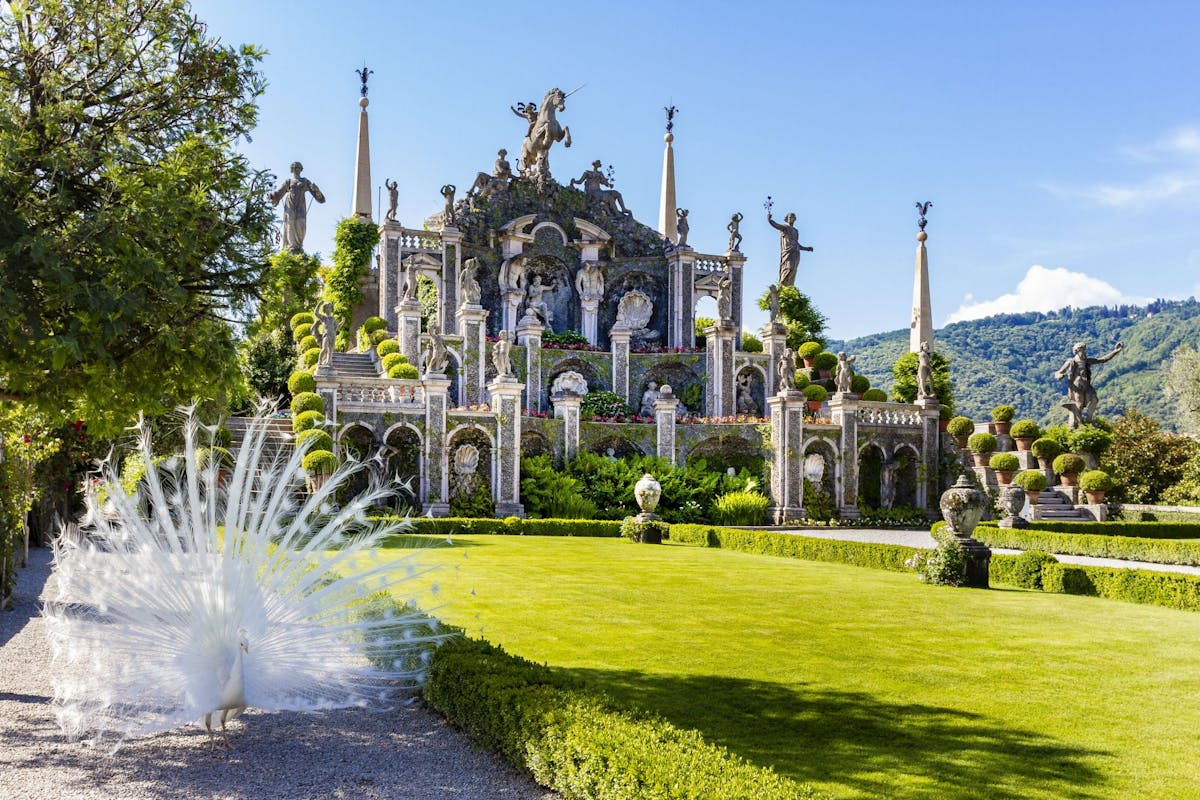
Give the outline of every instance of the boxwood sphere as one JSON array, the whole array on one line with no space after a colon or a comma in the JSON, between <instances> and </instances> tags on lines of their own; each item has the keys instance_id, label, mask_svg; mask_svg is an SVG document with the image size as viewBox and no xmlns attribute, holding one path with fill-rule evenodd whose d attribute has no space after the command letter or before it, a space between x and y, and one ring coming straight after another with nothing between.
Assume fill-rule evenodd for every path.
<instances>
[{"instance_id":1,"label":"boxwood sphere","mask_svg":"<svg viewBox=\"0 0 1200 800\"><path fill-rule=\"evenodd\" d=\"M302 465L305 471L311 474L330 475L337 469L338 462L336 457L332 452L323 450L315 450L306 454L302 461Z\"/></svg>"},{"instance_id":2,"label":"boxwood sphere","mask_svg":"<svg viewBox=\"0 0 1200 800\"><path fill-rule=\"evenodd\" d=\"M289 376L288 383L289 392L294 396L303 393L314 393L316 390L316 383L311 373L306 371L295 371Z\"/></svg>"},{"instance_id":3,"label":"boxwood sphere","mask_svg":"<svg viewBox=\"0 0 1200 800\"><path fill-rule=\"evenodd\" d=\"M797 351L798 356L802 358L809 359L813 358L823 351L823 347L819 342L809 341L800 345Z\"/></svg>"},{"instance_id":4,"label":"boxwood sphere","mask_svg":"<svg viewBox=\"0 0 1200 800\"><path fill-rule=\"evenodd\" d=\"M310 349L302 353L300 357L300 363L303 367L310 368L316 365L320 357L320 349Z\"/></svg>"},{"instance_id":5,"label":"boxwood sphere","mask_svg":"<svg viewBox=\"0 0 1200 800\"><path fill-rule=\"evenodd\" d=\"M887 395L884 390L876 388L867 389L862 395L863 401L878 402L887 402Z\"/></svg>"},{"instance_id":6,"label":"boxwood sphere","mask_svg":"<svg viewBox=\"0 0 1200 800\"><path fill-rule=\"evenodd\" d=\"M317 411L323 413L325 408L323 399L317 394L313 392L302 392L294 396L290 406L293 416L295 416L306 411Z\"/></svg>"},{"instance_id":7,"label":"boxwood sphere","mask_svg":"<svg viewBox=\"0 0 1200 800\"><path fill-rule=\"evenodd\" d=\"M383 341L379 342L376 348L376 352L381 358L392 353L398 353L400 350L400 344L394 339L386 339Z\"/></svg>"},{"instance_id":8,"label":"boxwood sphere","mask_svg":"<svg viewBox=\"0 0 1200 800\"><path fill-rule=\"evenodd\" d=\"M325 423L325 417L321 412L315 411L306 411L296 415L293 419L293 431L298 434L302 432L323 426Z\"/></svg>"},{"instance_id":9,"label":"boxwood sphere","mask_svg":"<svg viewBox=\"0 0 1200 800\"><path fill-rule=\"evenodd\" d=\"M402 379L413 380L419 377L418 370L416 366L406 362L397 364L390 369L388 373L388 377L394 379Z\"/></svg>"},{"instance_id":10,"label":"boxwood sphere","mask_svg":"<svg viewBox=\"0 0 1200 800\"><path fill-rule=\"evenodd\" d=\"M333 446L332 436L325 430L318 428L308 428L298 433L295 442L297 448L302 448L310 452L323 450L332 452Z\"/></svg>"}]
</instances>

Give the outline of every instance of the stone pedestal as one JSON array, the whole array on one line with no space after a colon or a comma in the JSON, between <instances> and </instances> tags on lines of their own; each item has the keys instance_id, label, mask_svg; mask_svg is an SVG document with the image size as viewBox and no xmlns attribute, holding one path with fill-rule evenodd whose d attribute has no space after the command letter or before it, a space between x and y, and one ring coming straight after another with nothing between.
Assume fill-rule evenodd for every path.
<instances>
[{"instance_id":1,"label":"stone pedestal","mask_svg":"<svg viewBox=\"0 0 1200 800\"><path fill-rule=\"evenodd\" d=\"M918 508L928 509L932 498L937 497L941 436L939 428L940 404L936 397L917 398L916 404L920 409L922 432L921 464L918 470L918 477L916 489L916 504Z\"/></svg>"},{"instance_id":2,"label":"stone pedestal","mask_svg":"<svg viewBox=\"0 0 1200 800\"><path fill-rule=\"evenodd\" d=\"M499 379L488 384L487 389L490 394L497 424L496 447L496 476L494 496L497 517L517 516L524 517L524 509L519 500L521 417L521 395L523 388L518 381Z\"/></svg>"},{"instance_id":3,"label":"stone pedestal","mask_svg":"<svg viewBox=\"0 0 1200 800\"><path fill-rule=\"evenodd\" d=\"M857 496L858 484L858 444L857 439L858 413L858 400L849 395L835 394L829 401L832 422L841 428L838 456L842 469L841 487L837 487L837 505L840 519L858 519L860 515Z\"/></svg>"},{"instance_id":4,"label":"stone pedestal","mask_svg":"<svg viewBox=\"0 0 1200 800\"><path fill-rule=\"evenodd\" d=\"M612 357L612 380L613 390L626 404L631 403L629 375L629 365L631 333L629 329L621 327L614 327L610 332L610 338Z\"/></svg>"},{"instance_id":5,"label":"stone pedestal","mask_svg":"<svg viewBox=\"0 0 1200 800\"><path fill-rule=\"evenodd\" d=\"M738 337L738 329L723 322L706 329L706 369L707 375L706 402L706 415L717 417L730 416L736 413L735 398L734 354L736 341Z\"/></svg>"},{"instance_id":6,"label":"stone pedestal","mask_svg":"<svg viewBox=\"0 0 1200 800\"><path fill-rule=\"evenodd\" d=\"M554 412L554 418L564 420L564 432L562 457L564 461L570 461L574 459L578 451L580 431L580 411L582 396L573 392L559 392L551 396Z\"/></svg>"},{"instance_id":7,"label":"stone pedestal","mask_svg":"<svg viewBox=\"0 0 1200 800\"><path fill-rule=\"evenodd\" d=\"M519 323L517 329L517 344L526 348L526 408L531 411L542 411L541 338L545 327L534 316L526 316Z\"/></svg>"},{"instance_id":8,"label":"stone pedestal","mask_svg":"<svg viewBox=\"0 0 1200 800\"><path fill-rule=\"evenodd\" d=\"M380 224L380 253L378 275L379 316L386 320L388 330L398 330L395 302L400 297L402 273L399 254L402 229L399 223L393 220L387 220Z\"/></svg>"},{"instance_id":9,"label":"stone pedestal","mask_svg":"<svg viewBox=\"0 0 1200 800\"><path fill-rule=\"evenodd\" d=\"M598 322L598 308L600 300L597 298L586 298L581 300L581 323L582 333L590 345L594 346L598 345L598 332L597 328Z\"/></svg>"},{"instance_id":10,"label":"stone pedestal","mask_svg":"<svg viewBox=\"0 0 1200 800\"><path fill-rule=\"evenodd\" d=\"M739 251L727 251L726 255L727 261L727 266L731 282L732 306L730 324L740 333L743 326L743 276L746 257ZM735 349L741 350L741 337L739 334L735 339Z\"/></svg>"},{"instance_id":11,"label":"stone pedestal","mask_svg":"<svg viewBox=\"0 0 1200 800\"><path fill-rule=\"evenodd\" d=\"M778 364L786 349L786 327L779 323L769 323L762 328L761 332L764 351L768 360L764 384L765 390L765 396L769 397L778 391Z\"/></svg>"},{"instance_id":12,"label":"stone pedestal","mask_svg":"<svg viewBox=\"0 0 1200 800\"><path fill-rule=\"evenodd\" d=\"M412 365L421 368L420 355L420 339L421 307L419 301L415 300L403 301L395 308L400 351Z\"/></svg>"},{"instance_id":13,"label":"stone pedestal","mask_svg":"<svg viewBox=\"0 0 1200 800\"><path fill-rule=\"evenodd\" d=\"M426 401L425 440L425 470L421 488L422 511L427 515L436 517L447 516L449 512L449 495L446 438L446 415L449 401L448 392L451 382L444 374L426 374L422 379Z\"/></svg>"},{"instance_id":14,"label":"stone pedestal","mask_svg":"<svg viewBox=\"0 0 1200 800\"><path fill-rule=\"evenodd\" d=\"M979 588L989 588L990 549L972 537L973 531L990 504L983 492L972 487L966 474L960 476L955 485L942 494L939 503L946 525L942 535L953 536L961 546L965 554L964 575L964 585Z\"/></svg>"},{"instance_id":15,"label":"stone pedestal","mask_svg":"<svg viewBox=\"0 0 1200 800\"><path fill-rule=\"evenodd\" d=\"M460 373L460 404L470 406L482 403L484 394L485 354L485 324L489 312L476 304L468 305L464 304L459 308L457 316L458 327L463 338L462 347L462 363Z\"/></svg>"},{"instance_id":16,"label":"stone pedestal","mask_svg":"<svg viewBox=\"0 0 1200 800\"><path fill-rule=\"evenodd\" d=\"M503 329L515 333L518 322L518 311L521 303L524 297L524 292L516 289L502 291L502 321Z\"/></svg>"},{"instance_id":17,"label":"stone pedestal","mask_svg":"<svg viewBox=\"0 0 1200 800\"><path fill-rule=\"evenodd\" d=\"M773 505L770 511L775 525L785 525L802 521L805 517L803 506L803 416L805 406L805 396L799 391L792 390L778 393L766 400L771 412L771 470L770 491Z\"/></svg>"},{"instance_id":18,"label":"stone pedestal","mask_svg":"<svg viewBox=\"0 0 1200 800\"><path fill-rule=\"evenodd\" d=\"M443 257L442 278L438 296L439 306L439 319L444 336L458 334L456 314L459 304L458 292L461 255L462 232L455 227L445 227L442 232Z\"/></svg>"},{"instance_id":19,"label":"stone pedestal","mask_svg":"<svg viewBox=\"0 0 1200 800\"><path fill-rule=\"evenodd\" d=\"M676 418L679 402L669 385L663 385L660 389L660 396L654 403L656 430L656 455L660 458L668 460L672 465L676 465Z\"/></svg>"}]
</instances>

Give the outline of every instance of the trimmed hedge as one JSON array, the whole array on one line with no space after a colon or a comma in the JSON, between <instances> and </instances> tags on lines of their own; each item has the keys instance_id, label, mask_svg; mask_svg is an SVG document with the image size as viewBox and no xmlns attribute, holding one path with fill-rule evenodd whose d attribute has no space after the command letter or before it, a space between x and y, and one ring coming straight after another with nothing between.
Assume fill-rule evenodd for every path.
<instances>
[{"instance_id":1,"label":"trimmed hedge","mask_svg":"<svg viewBox=\"0 0 1200 800\"><path fill-rule=\"evenodd\" d=\"M309 428L299 432L296 436L295 445L298 449L303 447L309 451L328 451L332 452L334 443L331 435L325 430L318 428Z\"/></svg>"},{"instance_id":2,"label":"trimmed hedge","mask_svg":"<svg viewBox=\"0 0 1200 800\"><path fill-rule=\"evenodd\" d=\"M1040 520L1031 523L1025 530L1032 530L1072 534L1092 534L1104 536L1127 537L1134 537L1150 539L1200 539L1200 522L1114 521L1097 522L1093 521L1082 521Z\"/></svg>"},{"instance_id":3,"label":"trimmed hedge","mask_svg":"<svg viewBox=\"0 0 1200 800\"><path fill-rule=\"evenodd\" d=\"M392 352L385 355L384 354L380 360L382 371L386 374L394 367L400 364L405 364L409 363L406 357L402 354L398 352Z\"/></svg>"},{"instance_id":4,"label":"trimmed hedge","mask_svg":"<svg viewBox=\"0 0 1200 800\"><path fill-rule=\"evenodd\" d=\"M477 639L455 638L435 650L423 697L457 726L569 800L588 798L597 800L722 798L728 800L800 800L820 797L811 786L798 784L766 768L754 766L722 747L706 742L698 731L680 729L663 720L620 708L606 695L560 675L549 668L505 653L502 649Z\"/></svg>"},{"instance_id":5,"label":"trimmed hedge","mask_svg":"<svg viewBox=\"0 0 1200 800\"><path fill-rule=\"evenodd\" d=\"M995 471L1016 472L1020 467L1018 458L1015 454L1007 452L993 454L989 460L989 467Z\"/></svg>"},{"instance_id":6,"label":"trimmed hedge","mask_svg":"<svg viewBox=\"0 0 1200 800\"><path fill-rule=\"evenodd\" d=\"M1082 457L1073 453L1063 453L1054 458L1052 465L1053 470L1057 475L1070 474L1077 474L1081 472L1085 469L1085 463Z\"/></svg>"},{"instance_id":7,"label":"trimmed hedge","mask_svg":"<svg viewBox=\"0 0 1200 800\"><path fill-rule=\"evenodd\" d=\"M311 450L302 458L302 467L308 474L330 475L338 468L338 460L334 453L324 450Z\"/></svg>"},{"instance_id":8,"label":"trimmed hedge","mask_svg":"<svg viewBox=\"0 0 1200 800\"><path fill-rule=\"evenodd\" d=\"M968 440L968 448L974 453L991 453L997 450L998 445L998 441L994 435L984 432L980 432L971 435Z\"/></svg>"},{"instance_id":9,"label":"trimmed hedge","mask_svg":"<svg viewBox=\"0 0 1200 800\"><path fill-rule=\"evenodd\" d=\"M324 412L324 400L317 394L313 392L301 392L293 397L290 408L294 417L306 411L315 411Z\"/></svg>"},{"instance_id":10,"label":"trimmed hedge","mask_svg":"<svg viewBox=\"0 0 1200 800\"><path fill-rule=\"evenodd\" d=\"M394 339L386 339L377 344L376 351L381 358L392 353L399 353L400 349L400 345L398 341Z\"/></svg>"},{"instance_id":11,"label":"trimmed hedge","mask_svg":"<svg viewBox=\"0 0 1200 800\"><path fill-rule=\"evenodd\" d=\"M1031 453L1038 458L1047 458L1052 459L1062 453L1062 446L1054 439L1044 436L1035 440L1031 445Z\"/></svg>"},{"instance_id":12,"label":"trimmed hedge","mask_svg":"<svg viewBox=\"0 0 1200 800\"><path fill-rule=\"evenodd\" d=\"M828 399L828 391L822 385L815 383L811 383L803 388L803 394L807 400L815 402L823 402Z\"/></svg>"},{"instance_id":13,"label":"trimmed hedge","mask_svg":"<svg viewBox=\"0 0 1200 800\"><path fill-rule=\"evenodd\" d=\"M1036 529L1032 526L1022 529L1007 529L981 523L975 530L974 537L991 547L1044 551L1054 553L1119 559L1167 564L1200 565L1200 543L1184 542L1161 539L1085 534L1058 533Z\"/></svg>"},{"instance_id":14,"label":"trimmed hedge","mask_svg":"<svg viewBox=\"0 0 1200 800\"><path fill-rule=\"evenodd\" d=\"M411 519L413 526L412 533L441 536L471 534L549 536L607 537L616 538L620 536L621 521L605 520L522 519L517 517L499 518L468 518L450 517L436 518L420 517Z\"/></svg>"},{"instance_id":15,"label":"trimmed hedge","mask_svg":"<svg viewBox=\"0 0 1200 800\"><path fill-rule=\"evenodd\" d=\"M1002 422L1010 422L1014 417L1016 412L1013 406L1005 404L1006 405L999 405L993 408L991 413L993 421Z\"/></svg>"},{"instance_id":16,"label":"trimmed hedge","mask_svg":"<svg viewBox=\"0 0 1200 800\"><path fill-rule=\"evenodd\" d=\"M1026 419L1021 419L1011 425L1010 434L1013 438L1026 438L1037 439L1040 434L1040 430L1036 423L1032 420Z\"/></svg>"},{"instance_id":17,"label":"trimmed hedge","mask_svg":"<svg viewBox=\"0 0 1200 800\"><path fill-rule=\"evenodd\" d=\"M406 361L394 365L389 369L387 374L389 378L394 379L416 380L419 376L418 368Z\"/></svg>"},{"instance_id":18,"label":"trimmed hedge","mask_svg":"<svg viewBox=\"0 0 1200 800\"><path fill-rule=\"evenodd\" d=\"M912 568L904 563L916 554L927 552L924 548L814 538L799 535L760 531L751 531L698 524L674 524L670 530L670 541L678 543L720 548L752 553L818 561L837 563L911 573Z\"/></svg>"},{"instance_id":19,"label":"trimmed hedge","mask_svg":"<svg viewBox=\"0 0 1200 800\"><path fill-rule=\"evenodd\" d=\"M312 374L306 371L295 371L288 377L288 388L290 393L294 396L301 393L315 393L317 388L315 380Z\"/></svg>"},{"instance_id":20,"label":"trimmed hedge","mask_svg":"<svg viewBox=\"0 0 1200 800\"><path fill-rule=\"evenodd\" d=\"M887 398L887 394L884 390L876 388L871 388L864 392L861 398L866 401L877 402L886 402Z\"/></svg>"},{"instance_id":21,"label":"trimmed hedge","mask_svg":"<svg viewBox=\"0 0 1200 800\"><path fill-rule=\"evenodd\" d=\"M289 320L289 327L294 329L303 325L311 326L315 320L314 314L310 312L300 312L293 315Z\"/></svg>"},{"instance_id":22,"label":"trimmed hedge","mask_svg":"<svg viewBox=\"0 0 1200 800\"><path fill-rule=\"evenodd\" d=\"M802 358L809 359L813 359L824 349L820 343L812 341L808 341L801 344L797 351L797 355ZM836 356L835 361L836 364Z\"/></svg>"},{"instance_id":23,"label":"trimmed hedge","mask_svg":"<svg viewBox=\"0 0 1200 800\"><path fill-rule=\"evenodd\" d=\"M361 327L369 334L379 330L385 330L387 326L386 321L380 317L376 316L370 316L364 320Z\"/></svg>"},{"instance_id":24,"label":"trimmed hedge","mask_svg":"<svg viewBox=\"0 0 1200 800\"><path fill-rule=\"evenodd\" d=\"M1048 592L1092 596L1135 603L1157 605L1181 610L1200 611L1200 576L1142 570L1059 564L1045 564L1042 571L1043 589Z\"/></svg>"},{"instance_id":25,"label":"trimmed hedge","mask_svg":"<svg viewBox=\"0 0 1200 800\"><path fill-rule=\"evenodd\" d=\"M326 421L324 415L318 411L305 411L293 417L293 432L298 434L304 431L324 426Z\"/></svg>"}]
</instances>

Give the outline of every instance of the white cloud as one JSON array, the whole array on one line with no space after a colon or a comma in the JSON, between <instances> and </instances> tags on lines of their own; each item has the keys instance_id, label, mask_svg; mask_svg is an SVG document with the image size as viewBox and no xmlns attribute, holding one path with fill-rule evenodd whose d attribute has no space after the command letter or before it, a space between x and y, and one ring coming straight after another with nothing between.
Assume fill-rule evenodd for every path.
<instances>
[{"instance_id":1,"label":"white cloud","mask_svg":"<svg viewBox=\"0 0 1200 800\"><path fill-rule=\"evenodd\" d=\"M1056 195L1081 199L1089 203L1114 208L1143 208L1164 203L1187 201L1200 196L1200 127L1187 126L1174 129L1147 145L1123 148L1119 152L1129 161L1140 164L1154 164L1159 170L1139 180L1124 182L1100 182L1087 186L1065 186L1051 182L1043 182L1043 188Z\"/></svg>"},{"instance_id":2,"label":"white cloud","mask_svg":"<svg viewBox=\"0 0 1200 800\"><path fill-rule=\"evenodd\" d=\"M981 318L1001 314L1033 311L1047 312L1069 306L1080 308L1097 305L1146 304L1151 298L1128 296L1102 279L1061 268L1049 268L1033 264L1014 290L992 300L975 301L971 294L966 295L963 304L946 319L947 323Z\"/></svg>"}]
</instances>

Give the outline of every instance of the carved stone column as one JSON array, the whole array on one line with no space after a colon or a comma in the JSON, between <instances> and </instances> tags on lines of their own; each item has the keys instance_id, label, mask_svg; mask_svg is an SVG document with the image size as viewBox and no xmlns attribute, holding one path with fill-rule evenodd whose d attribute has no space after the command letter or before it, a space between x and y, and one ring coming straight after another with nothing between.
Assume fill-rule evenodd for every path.
<instances>
[{"instance_id":1,"label":"carved stone column","mask_svg":"<svg viewBox=\"0 0 1200 800\"><path fill-rule=\"evenodd\" d=\"M462 350L463 363L460 372L460 405L477 405L483 402L485 367L485 324L489 312L476 304L465 304L460 307L457 315L458 327L463 337Z\"/></svg>"},{"instance_id":2,"label":"carved stone column","mask_svg":"<svg viewBox=\"0 0 1200 800\"><path fill-rule=\"evenodd\" d=\"M532 411L542 411L542 377L541 372L542 356L541 339L544 329L540 321L530 315L521 320L517 328L517 344L526 348L526 408Z\"/></svg>"},{"instance_id":3,"label":"carved stone column","mask_svg":"<svg viewBox=\"0 0 1200 800\"><path fill-rule=\"evenodd\" d=\"M610 332L610 339L612 355L612 380L613 390L626 404L630 403L630 366L629 362L631 333L629 329L619 326L614 326Z\"/></svg>"},{"instance_id":4,"label":"carved stone column","mask_svg":"<svg viewBox=\"0 0 1200 800\"><path fill-rule=\"evenodd\" d=\"M420 361L420 337L421 307L419 301L414 299L401 302L395 309L395 315L397 322L398 339L400 344L400 351L408 360L411 364L421 369L422 365Z\"/></svg>"},{"instance_id":5,"label":"carved stone column","mask_svg":"<svg viewBox=\"0 0 1200 800\"><path fill-rule=\"evenodd\" d=\"M445 227L442 232L443 255L442 278L439 294L439 319L444 336L458 333L456 326L456 312L459 304L458 293L459 270L461 261L461 249L462 233L457 228Z\"/></svg>"},{"instance_id":6,"label":"carved stone column","mask_svg":"<svg viewBox=\"0 0 1200 800\"><path fill-rule=\"evenodd\" d=\"M771 411L771 470L770 491L773 505L770 511L775 525L784 525L802 521L805 517L803 502L803 413L805 406L805 397L800 391L791 390L771 396L767 401Z\"/></svg>"},{"instance_id":7,"label":"carved stone column","mask_svg":"<svg viewBox=\"0 0 1200 800\"><path fill-rule=\"evenodd\" d=\"M582 396L574 392L565 391L554 394L551 398L554 410L554 418L564 420L564 436L562 457L564 461L573 460L578 452L580 433L580 411Z\"/></svg>"},{"instance_id":8,"label":"carved stone column","mask_svg":"<svg viewBox=\"0 0 1200 800\"><path fill-rule=\"evenodd\" d=\"M847 395L835 394L829 401L832 422L840 427L841 433L838 456L838 461L841 465L841 484L838 488L836 499L840 519L859 519L857 491L858 487L858 401Z\"/></svg>"},{"instance_id":9,"label":"carved stone column","mask_svg":"<svg viewBox=\"0 0 1200 800\"><path fill-rule=\"evenodd\" d=\"M399 330L398 325L396 304L400 298L402 272L400 264L399 250L401 231L401 225L392 219L381 223L381 233L378 292L379 296L379 316L386 320L388 330Z\"/></svg>"},{"instance_id":10,"label":"carved stone column","mask_svg":"<svg viewBox=\"0 0 1200 800\"><path fill-rule=\"evenodd\" d=\"M922 440L921 459L925 480L917 479L916 504L918 508L927 509L931 500L938 498L940 489L938 485L941 433L939 429L940 405L936 397L916 399L916 404L921 410Z\"/></svg>"},{"instance_id":11,"label":"carved stone column","mask_svg":"<svg viewBox=\"0 0 1200 800\"><path fill-rule=\"evenodd\" d=\"M739 329L719 323L706 329L706 368L707 372L706 407L706 415L718 417L733 415L735 411L735 388L734 361L735 342Z\"/></svg>"},{"instance_id":12,"label":"carved stone column","mask_svg":"<svg viewBox=\"0 0 1200 800\"><path fill-rule=\"evenodd\" d=\"M676 465L676 414L679 402L669 385L664 384L660 389L660 396L654 402L656 429L656 456L668 460L672 465Z\"/></svg>"},{"instance_id":13,"label":"carved stone column","mask_svg":"<svg viewBox=\"0 0 1200 800\"><path fill-rule=\"evenodd\" d=\"M514 289L502 291L502 321L503 329L507 330L511 333L515 333L518 322L518 313L520 305L525 295L523 291Z\"/></svg>"},{"instance_id":14,"label":"carved stone column","mask_svg":"<svg viewBox=\"0 0 1200 800\"><path fill-rule=\"evenodd\" d=\"M746 257L738 251L729 251L726 255L731 282L732 318L733 326L740 332L743 326L743 276ZM741 337L739 334L735 339L735 349L741 350Z\"/></svg>"},{"instance_id":15,"label":"carved stone column","mask_svg":"<svg viewBox=\"0 0 1200 800\"><path fill-rule=\"evenodd\" d=\"M598 333L597 326L598 308L600 300L597 298L585 298L581 300L581 323L582 333L590 345L596 346L598 343Z\"/></svg>"},{"instance_id":16,"label":"carved stone column","mask_svg":"<svg viewBox=\"0 0 1200 800\"><path fill-rule=\"evenodd\" d=\"M768 367L765 380L765 396L770 396L776 393L778 386L778 364L786 349L786 327L779 323L768 323L761 329L764 351L768 359Z\"/></svg>"},{"instance_id":17,"label":"carved stone column","mask_svg":"<svg viewBox=\"0 0 1200 800\"><path fill-rule=\"evenodd\" d=\"M668 292L670 313L668 320L668 341L670 346L692 348L695 342L694 319L694 276L695 252L689 247L675 249L668 257Z\"/></svg>"},{"instance_id":18,"label":"carved stone column","mask_svg":"<svg viewBox=\"0 0 1200 800\"><path fill-rule=\"evenodd\" d=\"M521 420L521 395L523 388L519 382L512 378L493 381L486 386L490 394L497 425L496 448L496 482L494 494L497 517L517 516L524 517L524 509L519 500Z\"/></svg>"},{"instance_id":19,"label":"carved stone column","mask_svg":"<svg viewBox=\"0 0 1200 800\"><path fill-rule=\"evenodd\" d=\"M422 380L426 401L426 418L424 455L425 461L424 480L421 488L422 512L432 516L447 516L449 512L449 495L447 463L446 416L449 398L447 393L452 382L443 374L426 374Z\"/></svg>"}]
</instances>

